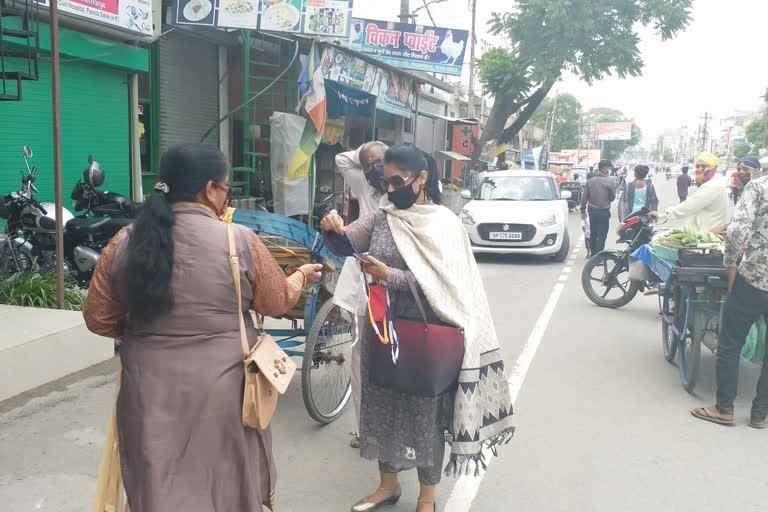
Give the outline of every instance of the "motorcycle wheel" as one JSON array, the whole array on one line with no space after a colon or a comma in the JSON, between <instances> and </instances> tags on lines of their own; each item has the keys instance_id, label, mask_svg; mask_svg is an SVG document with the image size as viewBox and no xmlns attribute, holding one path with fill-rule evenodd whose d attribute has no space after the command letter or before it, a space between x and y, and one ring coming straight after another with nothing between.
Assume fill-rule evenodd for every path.
<instances>
[{"instance_id":1,"label":"motorcycle wheel","mask_svg":"<svg viewBox=\"0 0 768 512\"><path fill-rule=\"evenodd\" d=\"M613 252L602 252L589 259L582 272L582 287L588 298L598 306L608 308L617 308L628 304L636 295L643 283L629 279L629 269L626 257L621 257Z\"/></svg>"},{"instance_id":2,"label":"motorcycle wheel","mask_svg":"<svg viewBox=\"0 0 768 512\"><path fill-rule=\"evenodd\" d=\"M5 242L0 248L0 280L8 279L17 274L30 272L35 268L28 255L21 251L15 249L11 247L10 242Z\"/></svg>"}]
</instances>

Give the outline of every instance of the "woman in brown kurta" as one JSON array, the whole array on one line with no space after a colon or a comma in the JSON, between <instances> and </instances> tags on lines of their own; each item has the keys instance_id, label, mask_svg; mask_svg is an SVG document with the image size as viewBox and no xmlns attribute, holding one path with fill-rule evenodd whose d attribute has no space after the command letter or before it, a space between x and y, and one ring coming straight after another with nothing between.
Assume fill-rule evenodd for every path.
<instances>
[{"instance_id":1,"label":"woman in brown kurta","mask_svg":"<svg viewBox=\"0 0 768 512\"><path fill-rule=\"evenodd\" d=\"M134 225L119 233L103 251L90 286L83 314L90 330L103 336L121 338L122 381L117 407L120 456L125 489L132 512L257 512L271 503L275 484L270 428L260 431L241 426L243 368L236 301L229 259L226 225L217 219L227 202L228 167L220 151L201 145L182 145L169 149L162 158L159 182ZM248 308L269 316L281 316L296 304L303 284L319 280L320 265L306 265L287 278L255 234L246 228L234 226L241 273L243 310L251 344L257 339Z\"/></svg>"}]
</instances>

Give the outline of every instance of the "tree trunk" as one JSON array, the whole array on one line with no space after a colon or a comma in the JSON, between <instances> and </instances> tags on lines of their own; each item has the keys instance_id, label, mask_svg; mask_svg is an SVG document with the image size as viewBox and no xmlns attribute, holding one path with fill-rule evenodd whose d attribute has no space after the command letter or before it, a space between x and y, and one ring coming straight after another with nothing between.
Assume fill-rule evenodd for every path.
<instances>
[{"instance_id":1,"label":"tree trunk","mask_svg":"<svg viewBox=\"0 0 768 512\"><path fill-rule=\"evenodd\" d=\"M480 138L476 141L472 155L473 161L477 161L482 149L487 141L497 138L502 132L509 117L517 111L520 107L511 98L497 97L488 119L483 128Z\"/></svg>"},{"instance_id":2,"label":"tree trunk","mask_svg":"<svg viewBox=\"0 0 768 512\"><path fill-rule=\"evenodd\" d=\"M492 109L482 134L475 146L472 158L476 161L486 142L494 139L502 143L509 143L526 124L554 85L554 81L545 83L525 100L524 107L521 111L520 106L509 99L497 98ZM518 117L509 127L505 128L506 123L510 116L519 111Z\"/></svg>"}]
</instances>

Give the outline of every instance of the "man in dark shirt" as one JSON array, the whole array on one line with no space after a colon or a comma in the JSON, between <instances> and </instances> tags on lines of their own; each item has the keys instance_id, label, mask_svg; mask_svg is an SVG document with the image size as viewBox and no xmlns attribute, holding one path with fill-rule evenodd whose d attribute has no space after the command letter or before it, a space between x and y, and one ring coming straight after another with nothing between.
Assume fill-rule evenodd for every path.
<instances>
[{"instance_id":1,"label":"man in dark shirt","mask_svg":"<svg viewBox=\"0 0 768 512\"><path fill-rule=\"evenodd\" d=\"M687 200L689 189L692 184L692 180L688 174L689 169L688 166L682 166L682 174L678 177L677 182L677 190L679 198L681 203Z\"/></svg>"},{"instance_id":2,"label":"man in dark shirt","mask_svg":"<svg viewBox=\"0 0 768 512\"><path fill-rule=\"evenodd\" d=\"M611 203L616 199L616 188L615 179L607 175L613 166L609 160L601 160L598 165L598 175L587 182L582 196L581 207L581 217L586 220L588 207L591 234L590 243L592 254L597 254L604 250L610 222L610 213Z\"/></svg>"}]
</instances>

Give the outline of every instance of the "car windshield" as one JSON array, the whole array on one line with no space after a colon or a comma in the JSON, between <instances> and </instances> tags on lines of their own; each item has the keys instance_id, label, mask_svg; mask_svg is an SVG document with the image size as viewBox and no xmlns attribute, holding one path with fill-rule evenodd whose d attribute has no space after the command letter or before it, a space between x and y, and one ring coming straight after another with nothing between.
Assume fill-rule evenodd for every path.
<instances>
[{"instance_id":1,"label":"car windshield","mask_svg":"<svg viewBox=\"0 0 768 512\"><path fill-rule=\"evenodd\" d=\"M545 177L515 176L502 176L500 177L489 177L484 180L478 192L476 199L481 200L539 201L545 201L558 199L557 191L552 179Z\"/></svg>"}]
</instances>

